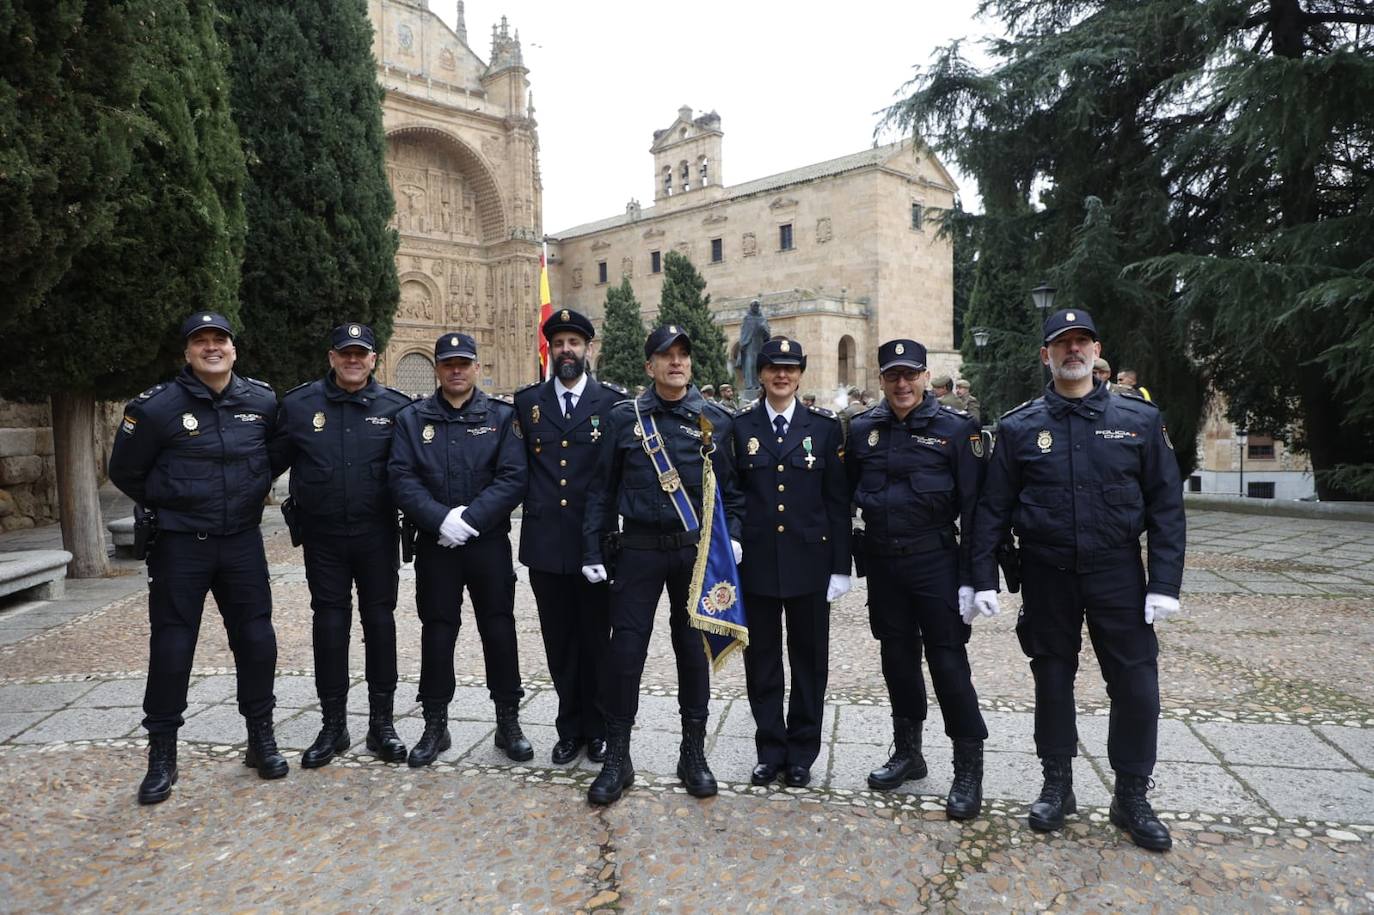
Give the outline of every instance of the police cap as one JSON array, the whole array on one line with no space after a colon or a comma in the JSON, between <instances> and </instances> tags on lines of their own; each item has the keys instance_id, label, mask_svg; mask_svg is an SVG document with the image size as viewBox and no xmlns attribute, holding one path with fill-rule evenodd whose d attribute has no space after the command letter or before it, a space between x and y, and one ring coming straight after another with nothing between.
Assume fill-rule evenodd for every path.
<instances>
[{"instance_id":1,"label":"police cap","mask_svg":"<svg viewBox=\"0 0 1374 915\"><path fill-rule=\"evenodd\" d=\"M227 318L220 314L206 311L193 313L182 323L181 330L182 338L188 338L198 331L206 329L216 329L222 331L233 339L234 331Z\"/></svg>"},{"instance_id":2,"label":"police cap","mask_svg":"<svg viewBox=\"0 0 1374 915\"><path fill-rule=\"evenodd\" d=\"M579 333L589 341L594 338L595 332L591 321L581 314L570 309L561 309L554 312L542 325L542 333L546 340L552 340L553 336L560 332L569 331Z\"/></svg>"},{"instance_id":3,"label":"police cap","mask_svg":"<svg viewBox=\"0 0 1374 915\"><path fill-rule=\"evenodd\" d=\"M802 345L798 342L785 337L776 337L764 343L759 354L756 358L756 371L760 371L765 365L788 365L799 366L804 372L806 365L806 358Z\"/></svg>"},{"instance_id":4,"label":"police cap","mask_svg":"<svg viewBox=\"0 0 1374 915\"><path fill-rule=\"evenodd\" d=\"M884 343L879 347L878 354L879 369L880 373L895 367L907 367L922 371L926 368L927 351L925 347L916 341L908 339L896 339Z\"/></svg>"},{"instance_id":5,"label":"police cap","mask_svg":"<svg viewBox=\"0 0 1374 915\"><path fill-rule=\"evenodd\" d=\"M457 332L448 332L439 337L435 346L435 359L437 363L452 358L464 358L476 360L477 356L477 348L476 341L471 336Z\"/></svg>"},{"instance_id":6,"label":"police cap","mask_svg":"<svg viewBox=\"0 0 1374 915\"><path fill-rule=\"evenodd\" d=\"M1058 337L1070 330L1078 329L1086 332L1095 340L1099 339L1092 316L1082 309L1064 309L1055 312L1047 318L1044 324L1044 343L1048 344Z\"/></svg>"},{"instance_id":7,"label":"police cap","mask_svg":"<svg viewBox=\"0 0 1374 915\"><path fill-rule=\"evenodd\" d=\"M360 347L375 353L375 337L371 328L367 325L356 323L347 323L334 328L331 334L331 342L333 350L340 351L349 347Z\"/></svg>"},{"instance_id":8,"label":"police cap","mask_svg":"<svg viewBox=\"0 0 1374 915\"><path fill-rule=\"evenodd\" d=\"M671 347L674 343L681 342L689 355L691 351L691 340L680 325L671 324L659 327L652 331L647 338L644 349L646 359L657 353L662 353Z\"/></svg>"}]
</instances>

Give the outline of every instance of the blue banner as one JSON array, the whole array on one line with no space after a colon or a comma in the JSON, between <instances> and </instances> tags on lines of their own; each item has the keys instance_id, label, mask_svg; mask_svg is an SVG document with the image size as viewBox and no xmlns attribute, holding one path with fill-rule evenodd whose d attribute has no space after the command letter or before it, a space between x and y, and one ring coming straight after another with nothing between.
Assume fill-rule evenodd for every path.
<instances>
[{"instance_id":1,"label":"blue banner","mask_svg":"<svg viewBox=\"0 0 1374 915\"><path fill-rule=\"evenodd\" d=\"M699 543L690 593L696 600L688 609L690 625L702 632L704 648L714 671L718 671L732 653L748 645L748 624L742 597L742 589L719 488L709 456L704 456L703 475L702 537Z\"/></svg>"}]
</instances>

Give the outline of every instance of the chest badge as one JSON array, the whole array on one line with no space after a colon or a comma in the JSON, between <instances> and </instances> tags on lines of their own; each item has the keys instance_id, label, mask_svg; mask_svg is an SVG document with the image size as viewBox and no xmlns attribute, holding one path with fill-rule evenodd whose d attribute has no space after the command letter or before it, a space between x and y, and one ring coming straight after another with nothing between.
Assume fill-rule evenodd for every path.
<instances>
[{"instance_id":1,"label":"chest badge","mask_svg":"<svg viewBox=\"0 0 1374 915\"><path fill-rule=\"evenodd\" d=\"M434 424L426 424L423 429L421 434L422 442L429 443L434 440L436 434Z\"/></svg>"},{"instance_id":2,"label":"chest badge","mask_svg":"<svg viewBox=\"0 0 1374 915\"><path fill-rule=\"evenodd\" d=\"M531 423L536 424L540 422L541 414L540 405L536 404L531 407L530 417Z\"/></svg>"},{"instance_id":3,"label":"chest badge","mask_svg":"<svg viewBox=\"0 0 1374 915\"><path fill-rule=\"evenodd\" d=\"M182 413L182 425L185 430L194 433L198 428L199 424L197 418L190 412Z\"/></svg>"},{"instance_id":4,"label":"chest badge","mask_svg":"<svg viewBox=\"0 0 1374 915\"><path fill-rule=\"evenodd\" d=\"M746 447L749 456L757 455L760 449L760 442L758 438L752 436L748 439Z\"/></svg>"},{"instance_id":5,"label":"chest badge","mask_svg":"<svg viewBox=\"0 0 1374 915\"><path fill-rule=\"evenodd\" d=\"M1052 434L1047 430L1042 430L1037 434L1036 444L1042 453L1048 453L1052 450L1053 440Z\"/></svg>"},{"instance_id":6,"label":"chest badge","mask_svg":"<svg viewBox=\"0 0 1374 915\"><path fill-rule=\"evenodd\" d=\"M808 470L813 469L816 459L813 453L813 440L811 436L806 436L803 440L802 445L807 455L805 460Z\"/></svg>"},{"instance_id":7,"label":"chest badge","mask_svg":"<svg viewBox=\"0 0 1374 915\"><path fill-rule=\"evenodd\" d=\"M326 422L326 417L324 411L317 411L314 415L312 421L312 425L315 432L321 432L325 428Z\"/></svg>"},{"instance_id":8,"label":"chest badge","mask_svg":"<svg viewBox=\"0 0 1374 915\"><path fill-rule=\"evenodd\" d=\"M878 444L880 437L880 431L876 428L871 430L867 439L867 443L869 447L874 447Z\"/></svg>"},{"instance_id":9,"label":"chest badge","mask_svg":"<svg viewBox=\"0 0 1374 915\"><path fill-rule=\"evenodd\" d=\"M644 431L642 425L637 422L633 428L633 434L636 439L644 439Z\"/></svg>"},{"instance_id":10,"label":"chest badge","mask_svg":"<svg viewBox=\"0 0 1374 915\"><path fill-rule=\"evenodd\" d=\"M590 422L592 427L592 431L589 436L593 442L599 441L599 439L602 435L599 429L600 420L599 419L599 415L592 415L590 418Z\"/></svg>"}]
</instances>

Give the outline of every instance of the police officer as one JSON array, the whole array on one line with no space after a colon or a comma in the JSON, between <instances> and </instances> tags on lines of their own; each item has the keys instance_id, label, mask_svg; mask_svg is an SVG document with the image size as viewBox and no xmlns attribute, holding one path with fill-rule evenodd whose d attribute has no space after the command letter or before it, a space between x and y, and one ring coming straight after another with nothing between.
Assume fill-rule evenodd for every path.
<instances>
[{"instance_id":1,"label":"police officer","mask_svg":"<svg viewBox=\"0 0 1374 915\"><path fill-rule=\"evenodd\" d=\"M709 695L709 671L701 633L689 627L687 605L697 547L699 531L687 532L669 492L684 490L698 519L702 511L703 447L708 423L713 447L709 456L722 492L735 558L739 562L742 501L737 490L732 445L732 415L726 408L704 400L691 381L691 341L679 326L670 325L654 329L645 343L646 371L654 382L639 398L619 402L610 410L606 444L601 449L591 485L584 524L584 575L590 583L607 579L607 562L614 562L610 590L611 640L603 691L607 733L606 759L587 796L593 804L614 803L635 777L628 744L638 705L639 687L657 604L666 585L670 602L670 627L678 674L682 737L677 773L689 793L699 798L714 795L718 786L703 754ZM652 419L660 442L648 441L648 447L661 446L677 475L661 477L646 452L646 424ZM607 554L608 535L615 531L617 513L625 519L615 560Z\"/></svg>"},{"instance_id":2,"label":"police officer","mask_svg":"<svg viewBox=\"0 0 1374 915\"><path fill-rule=\"evenodd\" d=\"M143 725L149 733L148 769L139 789L139 803L150 804L165 801L177 779L176 732L183 723L190 674L206 593L213 592L236 664L238 709L247 721L248 744L245 762L266 780L286 776L289 766L277 749L273 728L276 639L271 620L272 601L260 524L264 500L271 486L268 446L276 418L276 399L270 385L233 373L236 356L232 327L224 315L199 311L182 324L186 365L172 381L154 386L127 405L108 470L114 484L140 506L156 514L157 538L148 555L150 647Z\"/></svg>"},{"instance_id":3,"label":"police officer","mask_svg":"<svg viewBox=\"0 0 1374 915\"><path fill-rule=\"evenodd\" d=\"M750 778L755 785L767 785L781 774L788 786L801 787L810 783L810 768L820 750L823 701L828 675L829 604L850 589L849 497L843 463L843 435L839 420L828 410L801 406L796 396L807 361L801 343L777 336L764 344L755 362L764 395L754 407L735 416L734 441L741 490L745 498L741 578L751 640L744 654L747 690L756 726L757 764ZM786 721L783 708L782 624L785 613L792 682Z\"/></svg>"},{"instance_id":4,"label":"police officer","mask_svg":"<svg viewBox=\"0 0 1374 915\"><path fill-rule=\"evenodd\" d=\"M1054 376L1042 395L1002 416L975 527L974 554L975 607L987 616L997 612L995 551L1011 528L1019 538L1024 605L1016 627L1019 640L1030 661L1036 688L1035 743L1044 769L1044 785L1028 816L1031 827L1044 832L1062 827L1066 815L1076 812L1070 761L1077 751L1074 688L1084 616L1111 700L1107 755L1117 777L1110 816L1140 846L1161 851L1171 846L1170 834L1153 812L1146 795L1155 760L1159 706L1155 623L1177 610L1185 543L1185 520L1178 467L1158 409L1139 397L1113 394L1090 374L1100 347L1092 317L1080 309L1054 312L1045 323L1041 357ZM1139 536L1148 529L1148 582L1140 559Z\"/></svg>"},{"instance_id":5,"label":"police officer","mask_svg":"<svg viewBox=\"0 0 1374 915\"><path fill-rule=\"evenodd\" d=\"M435 359L439 390L397 412L387 479L397 505L418 529L415 553L417 611L422 624L420 698L426 727L407 759L411 767L426 766L451 745L446 712L455 692L454 651L459 630L463 588L467 587L483 649L488 689L496 710L495 745L517 762L533 758L533 748L523 734L518 719L518 702L522 697L513 609L515 577L509 538L510 516L525 494L527 475L525 455L513 406L490 397L475 385L480 371L475 340L464 333L447 332L436 340Z\"/></svg>"},{"instance_id":6,"label":"police officer","mask_svg":"<svg viewBox=\"0 0 1374 915\"><path fill-rule=\"evenodd\" d=\"M393 696L398 681L394 613L397 601L399 557L396 510L385 481L395 412L412 402L409 396L379 384L372 376L377 358L372 328L353 322L333 329L328 357L330 370L323 378L295 387L283 396L271 449L274 474L291 470L290 523L301 540L313 614L312 629L317 691L322 707L323 725L316 739L300 758L304 769L324 766L351 744L346 719L352 591L356 582L364 641L370 713L366 747L386 762L404 761L407 750L393 728Z\"/></svg>"},{"instance_id":7,"label":"police officer","mask_svg":"<svg viewBox=\"0 0 1374 915\"><path fill-rule=\"evenodd\" d=\"M975 817L981 808L982 751L987 732L973 688L966 647L972 629L960 616L973 600L969 536L982 473L980 428L963 411L942 405L927 387L926 347L906 338L881 344L878 355L884 401L853 419L846 468L854 500L863 513L871 630L880 643L881 665L893 708L895 750L888 762L868 775L868 784L876 790L893 790L908 780L925 778L928 769L921 752L921 731L928 707L920 665L923 646L934 688L953 747L954 779L946 801L947 816L960 820Z\"/></svg>"},{"instance_id":8,"label":"police officer","mask_svg":"<svg viewBox=\"0 0 1374 915\"><path fill-rule=\"evenodd\" d=\"M607 440L609 409L628 394L625 389L587 375L588 352L596 333L588 318L570 309L560 309L544 322L541 330L548 343L554 378L518 389L515 401L529 468L529 487L524 504L519 559L529 570L552 680L559 698L556 726L559 738L552 751L552 762L562 765L573 761L584 744L590 760L601 763L605 757L605 729L598 693L598 680L609 644L608 583L591 583L582 576L582 524L586 509L587 492L598 454Z\"/></svg>"}]
</instances>

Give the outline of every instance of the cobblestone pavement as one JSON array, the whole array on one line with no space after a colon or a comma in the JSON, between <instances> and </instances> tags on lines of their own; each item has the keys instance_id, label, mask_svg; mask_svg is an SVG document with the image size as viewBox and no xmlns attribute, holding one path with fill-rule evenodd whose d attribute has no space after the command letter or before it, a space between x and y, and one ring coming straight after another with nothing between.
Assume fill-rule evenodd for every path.
<instances>
[{"instance_id":1,"label":"cobblestone pavement","mask_svg":"<svg viewBox=\"0 0 1374 915\"><path fill-rule=\"evenodd\" d=\"M652 646L632 751L639 779L621 802L603 811L583 799L595 766L549 764L555 707L530 592L522 569L516 609L526 696L521 717L538 753L529 765L510 764L492 745L493 723L474 626L460 634L453 748L429 771L381 764L362 750L365 710L360 632L355 623L350 732L360 742L328 768L303 772L295 763L320 721L311 670L309 598L299 560L274 518L266 529L279 641L278 736L294 766L287 779L264 783L242 765L243 727L235 708L231 657L212 608L207 608L181 747L181 780L168 803L141 809L132 798L144 764L140 722L147 633L142 566L125 561L108 580L69 583L65 600L0 602L0 910L262 909L535 910L1007 910L1104 911L1374 910L1374 533L1368 524L1192 512L1183 615L1160 627L1163 717L1153 799L1174 830L1175 848L1164 856L1135 849L1106 820L1112 776L1105 757L1107 699L1086 638L1079 681L1080 749L1074 776L1082 814L1063 831L1043 837L1026 828L1023 815L1040 782L1033 750L1030 675L1012 632L1017 596L1004 594L1002 616L978 622L969 649L989 730L984 816L963 825L945 821L941 801L952 771L937 707L924 731L930 776L888 796L866 790L864 775L888 756L890 721L861 587L834 606L824 746L809 789L750 788L753 726L737 661L714 682L709 757L723 792L707 802L686 797L673 777L678 731L674 672L663 612ZM417 738L418 625L408 576L397 615L402 677L399 730L408 743ZM23 545L43 545L32 530Z\"/></svg>"}]
</instances>

